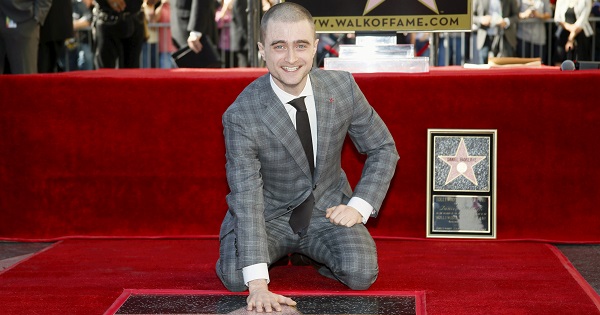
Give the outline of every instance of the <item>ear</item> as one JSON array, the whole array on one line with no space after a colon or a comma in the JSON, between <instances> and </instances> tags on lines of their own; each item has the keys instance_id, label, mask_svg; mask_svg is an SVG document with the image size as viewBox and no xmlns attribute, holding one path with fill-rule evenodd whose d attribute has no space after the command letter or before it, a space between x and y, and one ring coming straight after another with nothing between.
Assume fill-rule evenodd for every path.
<instances>
[{"instance_id":1,"label":"ear","mask_svg":"<svg viewBox=\"0 0 600 315\"><path fill-rule=\"evenodd\" d=\"M263 60L266 60L265 57L264 45L260 42L257 42L257 46L259 51L259 53Z\"/></svg>"}]
</instances>

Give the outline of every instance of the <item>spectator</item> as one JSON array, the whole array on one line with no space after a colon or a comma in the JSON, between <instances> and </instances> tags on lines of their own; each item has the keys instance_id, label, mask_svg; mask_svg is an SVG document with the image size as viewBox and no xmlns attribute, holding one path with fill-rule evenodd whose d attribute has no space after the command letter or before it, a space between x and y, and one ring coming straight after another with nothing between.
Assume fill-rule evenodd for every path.
<instances>
[{"instance_id":1,"label":"spectator","mask_svg":"<svg viewBox=\"0 0 600 315\"><path fill-rule=\"evenodd\" d=\"M517 44L517 38L516 36L519 10L516 0L474 0L473 5L473 22L477 29L477 35L476 46L479 51L479 59L478 63L488 64L488 56L497 57L514 57Z\"/></svg>"},{"instance_id":2,"label":"spectator","mask_svg":"<svg viewBox=\"0 0 600 315\"><path fill-rule=\"evenodd\" d=\"M93 4L93 0L72 0L73 20L74 37L68 40L67 44L68 52L68 59L64 62L68 66L68 70L91 70L94 68L93 63L92 40L91 32L92 18L92 13L91 8Z\"/></svg>"},{"instance_id":3,"label":"spectator","mask_svg":"<svg viewBox=\"0 0 600 315\"><path fill-rule=\"evenodd\" d=\"M595 38L594 55L595 53L593 60L598 61L600 61L600 21L596 20L594 23L595 28L594 33ZM597 18L600 18L600 2L599 0L595 0L592 6L592 15Z\"/></svg>"},{"instance_id":4,"label":"spectator","mask_svg":"<svg viewBox=\"0 0 600 315\"><path fill-rule=\"evenodd\" d=\"M40 38L38 54L38 73L45 73L64 72L66 66L61 62L65 54L65 41L73 36L74 31L72 17L73 12L71 0L52 0L52 4L44 25L40 28Z\"/></svg>"},{"instance_id":5,"label":"spectator","mask_svg":"<svg viewBox=\"0 0 600 315\"><path fill-rule=\"evenodd\" d=\"M517 30L517 36L518 40L517 49L517 56L527 58L542 57L547 38L545 21L551 18L552 14L552 9L548 0L518 0L520 8L519 18L520 20Z\"/></svg>"},{"instance_id":6,"label":"spectator","mask_svg":"<svg viewBox=\"0 0 600 315\"><path fill-rule=\"evenodd\" d=\"M201 37L206 36L212 44L216 45L217 41L217 28L215 20L216 13L215 0L172 0L173 4L172 7L170 20L171 28L171 35L175 45L179 49L187 46L197 53L201 51L203 47L200 41Z\"/></svg>"},{"instance_id":7,"label":"spectator","mask_svg":"<svg viewBox=\"0 0 600 315\"><path fill-rule=\"evenodd\" d=\"M37 73L38 69L38 57L40 26L43 25L51 6L51 0L2 0L0 3L0 21L2 21L0 28L0 74L6 73L23 74ZM7 68L6 59L9 63Z\"/></svg>"},{"instance_id":8,"label":"spectator","mask_svg":"<svg viewBox=\"0 0 600 315\"><path fill-rule=\"evenodd\" d=\"M151 6L144 3L142 6L145 17L146 31L146 36L145 41L142 47L141 68L157 68L159 63L158 46L159 39L158 32L158 28L149 25L147 24L156 23L158 20L157 8L159 7L160 3Z\"/></svg>"},{"instance_id":9,"label":"spectator","mask_svg":"<svg viewBox=\"0 0 600 315\"><path fill-rule=\"evenodd\" d=\"M224 66L227 68L236 67L237 65L236 59L233 55L233 51L231 49L231 25L233 4L233 0L224 0L218 9L216 13L215 21L216 21L219 33L218 47L224 57Z\"/></svg>"},{"instance_id":10,"label":"spectator","mask_svg":"<svg viewBox=\"0 0 600 315\"><path fill-rule=\"evenodd\" d=\"M593 34L593 29L589 22L589 18L592 7L592 0L557 0L556 5L555 15L554 19L558 27L555 34L557 41L558 64L567 59L572 60L588 61L591 60L591 37Z\"/></svg>"},{"instance_id":11,"label":"spectator","mask_svg":"<svg viewBox=\"0 0 600 315\"><path fill-rule=\"evenodd\" d=\"M171 55L176 49L173 43L170 27L161 26L158 31L158 40L159 60L159 64L160 68L167 69L176 67L172 58ZM170 24L170 0L162 0L160 5L155 11L155 22L163 24Z\"/></svg>"},{"instance_id":12,"label":"spectator","mask_svg":"<svg viewBox=\"0 0 600 315\"><path fill-rule=\"evenodd\" d=\"M96 5L94 9L94 23L96 50L94 61L97 68L139 68L142 46L146 38L144 20L144 14L142 10L143 1L146 1L146 5L153 6L157 0L96 0Z\"/></svg>"}]
</instances>

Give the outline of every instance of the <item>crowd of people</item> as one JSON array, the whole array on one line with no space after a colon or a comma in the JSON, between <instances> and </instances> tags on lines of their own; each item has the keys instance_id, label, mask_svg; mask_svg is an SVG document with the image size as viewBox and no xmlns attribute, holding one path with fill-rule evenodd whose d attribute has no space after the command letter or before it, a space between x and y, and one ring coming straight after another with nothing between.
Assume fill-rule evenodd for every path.
<instances>
[{"instance_id":1,"label":"crowd of people","mask_svg":"<svg viewBox=\"0 0 600 315\"><path fill-rule=\"evenodd\" d=\"M40 73L107 68L173 68L177 66L170 54L186 46L197 53L203 49L202 45L213 45L220 53L222 67L249 67L248 14L248 0L28 0L24 1L8 0L0 2L0 18L5 22L0 29L0 73ZM539 57L545 65L556 65L567 59L576 60L600 60L600 40L592 40L600 26L592 17L600 17L600 0L473 0L473 28L471 33L443 33L439 37L436 66L460 65L466 62L486 64L489 57ZM321 34L321 43L317 56L321 67L323 58L336 56L335 44L353 43L353 37L346 34ZM399 34L398 43L414 44L418 56L430 56L430 33ZM264 13L280 0L255 0Z\"/></svg>"},{"instance_id":2,"label":"crowd of people","mask_svg":"<svg viewBox=\"0 0 600 315\"><path fill-rule=\"evenodd\" d=\"M563 60L600 60L600 41L597 36L600 25L600 1L595 0L473 0L473 33L444 33L440 35L438 49L438 65L459 65L466 62L481 64L488 63L488 57L506 57L539 58L545 65L560 65ZM430 39L422 34L410 34L406 42L415 44L415 51L424 56L430 56L430 49L417 49L429 45Z\"/></svg>"}]
</instances>

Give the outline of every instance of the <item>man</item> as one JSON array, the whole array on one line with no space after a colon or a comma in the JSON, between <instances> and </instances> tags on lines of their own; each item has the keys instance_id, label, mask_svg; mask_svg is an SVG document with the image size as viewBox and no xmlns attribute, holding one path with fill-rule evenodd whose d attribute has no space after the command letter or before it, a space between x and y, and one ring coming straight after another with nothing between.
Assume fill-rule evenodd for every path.
<instances>
[{"instance_id":1,"label":"man","mask_svg":"<svg viewBox=\"0 0 600 315\"><path fill-rule=\"evenodd\" d=\"M377 279L378 268L375 244L364 224L370 216L376 216L389 186L398 158L393 138L382 120L369 104L349 73L317 69L311 70L318 43L312 16L301 6L290 1L273 6L263 17L261 24L261 40L258 45L260 55L266 62L269 73L257 79L245 89L223 115L223 120L227 162L226 169L230 192L227 198L229 209L221 226L220 239L220 257L216 265L217 275L230 291L249 291L247 309L261 312L282 311L281 304L296 305L290 298L272 293L268 288L269 279L268 266L291 253L304 255L320 266L319 273L338 280L352 289L365 290ZM345 174L341 167L341 151L347 134L359 151L367 154L362 176L353 193ZM297 214L306 209L310 210L308 226L298 228ZM303 145L306 136L304 123L309 123L312 145ZM303 96L306 107L296 110L298 96ZM300 118L308 116L309 122Z\"/></svg>"},{"instance_id":2,"label":"man","mask_svg":"<svg viewBox=\"0 0 600 315\"><path fill-rule=\"evenodd\" d=\"M144 15L141 9L144 1L150 6L155 5L158 0L96 0L96 6L94 10L94 36L96 47L94 61L96 68L139 68L142 48L146 35L144 21Z\"/></svg>"},{"instance_id":3,"label":"man","mask_svg":"<svg viewBox=\"0 0 600 315\"><path fill-rule=\"evenodd\" d=\"M44 24L45 19L50 9L52 2L51 0L2 0L0 3L0 20L2 24L0 26L0 74L6 73L9 68L11 73L16 74L28 74L37 73L38 69L38 50L40 31L40 26ZM5 60L8 60L9 67L5 68Z\"/></svg>"},{"instance_id":4,"label":"man","mask_svg":"<svg viewBox=\"0 0 600 315\"><path fill-rule=\"evenodd\" d=\"M516 55L517 37L517 25L519 18L519 7L516 0L473 0L473 23L477 28L477 48L479 51L479 63L488 64L488 55L495 57L513 57Z\"/></svg>"},{"instance_id":5,"label":"man","mask_svg":"<svg viewBox=\"0 0 600 315\"><path fill-rule=\"evenodd\" d=\"M171 17L170 21L172 38L177 48L190 47L194 52L198 53L203 49L200 39L206 35L212 45L217 42L217 28L215 19L216 9L215 5L216 1L212 0L171 0Z\"/></svg>"},{"instance_id":6,"label":"man","mask_svg":"<svg viewBox=\"0 0 600 315\"><path fill-rule=\"evenodd\" d=\"M44 24L40 30L40 35L38 57L38 73L48 73L61 72L65 71L65 65L59 62L65 54L65 40L73 36L73 26L72 17L73 13L71 0L53 0L51 7L48 13Z\"/></svg>"}]
</instances>

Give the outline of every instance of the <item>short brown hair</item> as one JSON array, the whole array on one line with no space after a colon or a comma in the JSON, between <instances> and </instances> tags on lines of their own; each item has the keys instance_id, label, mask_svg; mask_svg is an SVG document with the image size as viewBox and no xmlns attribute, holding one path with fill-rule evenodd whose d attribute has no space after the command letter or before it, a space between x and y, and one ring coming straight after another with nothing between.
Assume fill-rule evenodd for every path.
<instances>
[{"instance_id":1,"label":"short brown hair","mask_svg":"<svg viewBox=\"0 0 600 315\"><path fill-rule=\"evenodd\" d=\"M261 31L260 37L260 41L263 42L266 35L267 27L269 22L273 21L296 22L305 20L309 22L315 33L315 39L316 35L313 17L307 9L300 5L296 3L292 2L283 2L277 4L273 6L266 12L262 18L260 27Z\"/></svg>"}]
</instances>

